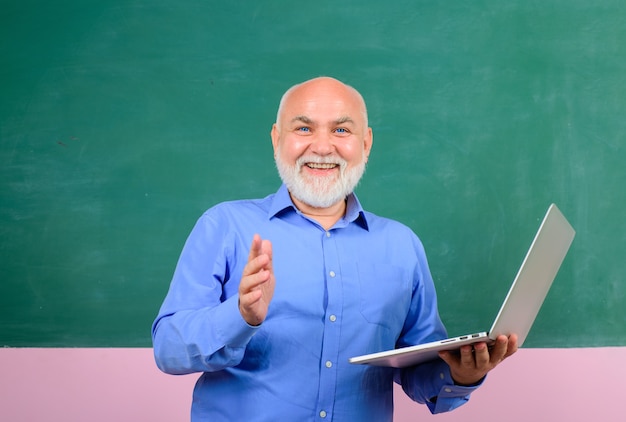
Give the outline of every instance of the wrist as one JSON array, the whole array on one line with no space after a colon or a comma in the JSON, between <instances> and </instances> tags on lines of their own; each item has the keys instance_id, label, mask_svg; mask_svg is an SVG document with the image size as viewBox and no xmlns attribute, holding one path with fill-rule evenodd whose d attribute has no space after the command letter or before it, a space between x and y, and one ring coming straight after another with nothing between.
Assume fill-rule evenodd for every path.
<instances>
[{"instance_id":1,"label":"wrist","mask_svg":"<svg viewBox=\"0 0 626 422\"><path fill-rule=\"evenodd\" d=\"M452 374L452 379L454 383L456 386L467 387L475 387L481 384L482 384L486 377L486 375L482 377L476 381L468 380L457 380Z\"/></svg>"}]
</instances>

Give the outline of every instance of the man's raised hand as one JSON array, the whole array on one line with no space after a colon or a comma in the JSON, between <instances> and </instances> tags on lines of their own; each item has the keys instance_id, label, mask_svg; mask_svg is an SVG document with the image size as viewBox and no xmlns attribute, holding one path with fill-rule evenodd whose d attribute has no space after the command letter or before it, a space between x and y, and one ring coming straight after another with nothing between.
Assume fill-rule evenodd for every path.
<instances>
[{"instance_id":1,"label":"man's raised hand","mask_svg":"<svg viewBox=\"0 0 626 422\"><path fill-rule=\"evenodd\" d=\"M272 246L270 240L262 240L258 234L254 234L247 263L244 268L242 277L239 288L239 309L245 321L252 326L260 325L266 318L269 306L273 296L275 284L275 279L272 264Z\"/></svg>"}]
</instances>

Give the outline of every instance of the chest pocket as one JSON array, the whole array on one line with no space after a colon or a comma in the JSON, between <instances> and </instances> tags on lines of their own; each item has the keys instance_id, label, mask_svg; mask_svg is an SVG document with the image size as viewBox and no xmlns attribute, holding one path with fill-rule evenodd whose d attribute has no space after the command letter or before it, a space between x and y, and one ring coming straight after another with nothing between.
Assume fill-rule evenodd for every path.
<instances>
[{"instance_id":1,"label":"chest pocket","mask_svg":"<svg viewBox=\"0 0 626 422\"><path fill-rule=\"evenodd\" d=\"M360 311L363 317L370 323L380 325L398 333L401 331L410 305L412 280L410 276L410 272L400 267L383 264L373 264L358 262L358 271L360 294Z\"/></svg>"}]
</instances>

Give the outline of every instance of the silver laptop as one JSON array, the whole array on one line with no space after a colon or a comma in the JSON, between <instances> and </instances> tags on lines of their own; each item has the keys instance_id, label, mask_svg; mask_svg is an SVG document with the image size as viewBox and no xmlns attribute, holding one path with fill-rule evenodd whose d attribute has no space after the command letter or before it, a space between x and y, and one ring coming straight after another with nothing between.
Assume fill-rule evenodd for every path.
<instances>
[{"instance_id":1,"label":"silver laptop","mask_svg":"<svg viewBox=\"0 0 626 422\"><path fill-rule=\"evenodd\" d=\"M440 350L455 350L464 345L479 342L491 343L501 334L508 335L514 333L518 335L518 346L522 346L539 311L575 235L575 231L555 204L551 204L546 214L490 330L486 332L479 332L433 342L370 354L354 357L348 361L354 364L364 364L402 368L437 358Z\"/></svg>"}]
</instances>

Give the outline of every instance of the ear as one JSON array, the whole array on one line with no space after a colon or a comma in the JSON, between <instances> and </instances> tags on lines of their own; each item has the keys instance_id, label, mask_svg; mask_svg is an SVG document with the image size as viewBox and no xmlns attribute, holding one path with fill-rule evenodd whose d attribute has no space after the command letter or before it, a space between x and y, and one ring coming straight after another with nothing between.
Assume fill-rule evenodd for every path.
<instances>
[{"instance_id":1,"label":"ear","mask_svg":"<svg viewBox=\"0 0 626 422\"><path fill-rule=\"evenodd\" d=\"M367 162L373 143L373 132L371 127L368 127L364 140L364 150L365 162Z\"/></svg>"},{"instance_id":2,"label":"ear","mask_svg":"<svg viewBox=\"0 0 626 422\"><path fill-rule=\"evenodd\" d=\"M271 130L271 134L270 132L273 147L274 151L274 155L276 155L276 151L277 151L280 134L277 126L276 123L274 123Z\"/></svg>"}]
</instances>

